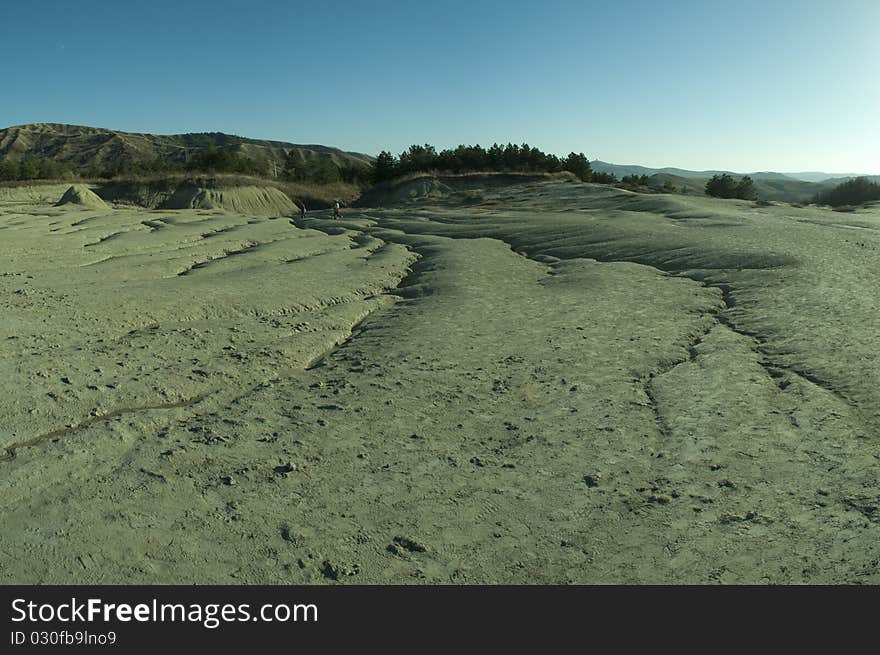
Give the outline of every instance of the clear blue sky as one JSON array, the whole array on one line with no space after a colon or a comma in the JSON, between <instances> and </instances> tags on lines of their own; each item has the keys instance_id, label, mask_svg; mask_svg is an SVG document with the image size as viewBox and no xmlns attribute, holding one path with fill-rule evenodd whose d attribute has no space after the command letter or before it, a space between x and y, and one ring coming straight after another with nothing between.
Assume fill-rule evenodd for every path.
<instances>
[{"instance_id":1,"label":"clear blue sky","mask_svg":"<svg viewBox=\"0 0 880 655\"><path fill-rule=\"evenodd\" d=\"M413 142L445 147L461 143L528 142L550 152L584 151L588 156L614 162L705 169L852 172L880 173L880 4L879 0L597 1L532 0L404 1L248 1L4 0L0 28L0 53L4 62L0 98L0 127L31 122L61 122L157 133L216 131L302 143L319 143L374 154L383 148L398 152Z\"/></svg>"}]
</instances>

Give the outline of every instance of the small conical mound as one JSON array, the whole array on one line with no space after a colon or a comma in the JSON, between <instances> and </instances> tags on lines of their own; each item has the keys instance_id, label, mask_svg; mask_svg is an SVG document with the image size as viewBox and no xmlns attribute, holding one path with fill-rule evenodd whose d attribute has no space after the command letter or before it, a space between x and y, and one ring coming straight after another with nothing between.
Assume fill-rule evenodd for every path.
<instances>
[{"instance_id":1,"label":"small conical mound","mask_svg":"<svg viewBox=\"0 0 880 655\"><path fill-rule=\"evenodd\" d=\"M109 209L105 202L85 185L71 185L64 194L56 206L68 204L76 204L86 208L95 209Z\"/></svg>"}]
</instances>

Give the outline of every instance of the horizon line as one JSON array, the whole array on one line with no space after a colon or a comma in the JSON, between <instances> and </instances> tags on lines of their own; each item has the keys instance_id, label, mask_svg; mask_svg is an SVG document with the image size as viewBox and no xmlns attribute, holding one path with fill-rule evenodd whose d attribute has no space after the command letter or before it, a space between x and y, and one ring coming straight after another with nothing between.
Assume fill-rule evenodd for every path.
<instances>
[{"instance_id":1,"label":"horizon line","mask_svg":"<svg viewBox=\"0 0 880 655\"><path fill-rule=\"evenodd\" d=\"M348 153L360 154L375 157L372 153L350 150L343 146L328 145L320 143L296 143L276 138L263 138L244 136L235 132L211 131L187 132L154 132L132 131L125 129L52 121L38 121L31 123L21 123L0 128L2 130L27 127L37 125L58 125L96 129L142 135L163 136L182 136L190 134L220 134L258 141L265 141L290 144L296 146L315 146L338 150ZM674 165L652 166L645 164L621 164L596 157L588 160L590 163L599 162L615 166L630 167L638 167L655 170L674 169L697 173L730 173L738 175L748 175L766 173L774 173L782 175L805 174L816 174L839 177L880 176L880 172L836 172L820 170L793 170L755 169L748 171L737 171L732 169L716 168L690 168ZM471 145L480 145L478 142Z\"/></svg>"}]
</instances>

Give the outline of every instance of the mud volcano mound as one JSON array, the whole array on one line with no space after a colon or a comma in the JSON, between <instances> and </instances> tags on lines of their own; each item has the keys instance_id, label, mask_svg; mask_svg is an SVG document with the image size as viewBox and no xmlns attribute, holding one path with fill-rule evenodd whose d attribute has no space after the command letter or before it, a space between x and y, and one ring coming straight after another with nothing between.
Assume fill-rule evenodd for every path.
<instances>
[{"instance_id":1,"label":"mud volcano mound","mask_svg":"<svg viewBox=\"0 0 880 655\"><path fill-rule=\"evenodd\" d=\"M97 195L85 185L71 185L56 204L56 206L71 204L79 205L85 208L94 209L109 209L108 205Z\"/></svg>"},{"instance_id":2,"label":"mud volcano mound","mask_svg":"<svg viewBox=\"0 0 880 655\"><path fill-rule=\"evenodd\" d=\"M250 215L265 216L286 216L296 211L296 207L291 199L279 189L272 187L242 186L219 189L209 189L187 184L177 188L175 192L163 203L162 208L169 209L222 209Z\"/></svg>"}]
</instances>

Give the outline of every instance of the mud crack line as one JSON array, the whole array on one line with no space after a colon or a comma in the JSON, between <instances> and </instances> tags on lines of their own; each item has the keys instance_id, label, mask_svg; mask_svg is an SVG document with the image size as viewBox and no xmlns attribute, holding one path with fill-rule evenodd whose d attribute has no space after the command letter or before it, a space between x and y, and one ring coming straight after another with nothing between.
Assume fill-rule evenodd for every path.
<instances>
[{"instance_id":1,"label":"mud crack line","mask_svg":"<svg viewBox=\"0 0 880 655\"><path fill-rule=\"evenodd\" d=\"M54 439L64 437L73 433L78 432L98 423L106 422L121 416L131 414L154 410L167 410L195 405L212 394L209 392L192 398L172 403L157 404L135 407L124 407L105 414L90 417L78 423L51 431L21 442L17 442L2 448L5 452L0 458L0 462L12 461L16 458L18 449L29 447Z\"/></svg>"},{"instance_id":2,"label":"mud crack line","mask_svg":"<svg viewBox=\"0 0 880 655\"><path fill-rule=\"evenodd\" d=\"M407 281L414 277L417 273L414 266L409 272L400 279L395 287L388 287L379 294L371 297L378 299L385 299L387 302L380 302L352 325L347 334L335 342L335 344L310 360L303 369L308 371L322 366L326 358L343 347L365 330L359 329L367 320L377 312L392 304L393 296L392 292L404 289ZM414 256L420 258L419 254Z\"/></svg>"}]
</instances>

